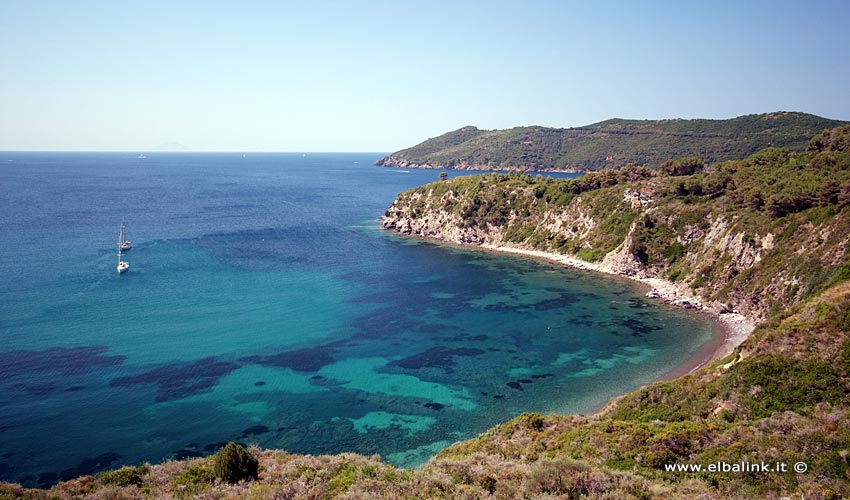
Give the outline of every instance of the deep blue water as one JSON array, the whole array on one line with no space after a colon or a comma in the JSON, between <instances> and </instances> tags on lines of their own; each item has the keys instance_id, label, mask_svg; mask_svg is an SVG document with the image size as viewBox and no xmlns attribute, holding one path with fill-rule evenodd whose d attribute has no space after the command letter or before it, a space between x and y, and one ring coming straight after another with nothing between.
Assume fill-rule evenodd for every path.
<instances>
[{"instance_id":1,"label":"deep blue water","mask_svg":"<svg viewBox=\"0 0 850 500\"><path fill-rule=\"evenodd\" d=\"M436 170L402 171L371 166L376 154L148 154L144 160L133 154L0 153L0 479L36 485L128 464L207 454L228 440L313 454L342 452L377 453L398 466L415 466L449 443L475 435L522 412L587 412L677 366L711 337L710 323L643 298L639 288L627 282L527 260L411 240L381 231L377 219L400 191L437 179ZM135 247L125 255L131 271L117 275L115 241L123 217Z\"/></svg>"}]
</instances>

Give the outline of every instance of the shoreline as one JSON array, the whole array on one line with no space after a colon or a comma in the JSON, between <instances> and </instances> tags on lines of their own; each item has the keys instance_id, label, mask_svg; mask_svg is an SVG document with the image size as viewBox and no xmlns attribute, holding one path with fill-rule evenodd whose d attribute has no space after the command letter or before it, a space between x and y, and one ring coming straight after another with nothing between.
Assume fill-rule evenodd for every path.
<instances>
[{"instance_id":1,"label":"shoreline","mask_svg":"<svg viewBox=\"0 0 850 500\"><path fill-rule=\"evenodd\" d=\"M592 172L592 170L573 168L540 167L540 168L520 166L494 167L490 165L465 164L461 164L450 166L438 164L421 164L404 161L400 162L393 160L384 162L390 157L384 157L374 162L372 165L384 168L397 168L412 169L472 171L488 173L491 172L499 172L522 171L529 173L575 173L584 174Z\"/></svg>"},{"instance_id":2,"label":"shoreline","mask_svg":"<svg viewBox=\"0 0 850 500\"><path fill-rule=\"evenodd\" d=\"M659 377L654 381L667 381L689 374L711 363L727 356L754 331L757 322L739 313L722 312L702 304L701 299L693 295L686 293L670 281L655 277L644 277L619 273L600 263L584 261L574 257L541 251L485 243L480 245L460 245L464 247L480 248L491 252L519 255L535 258L581 270L596 272L637 282L650 287L645 297L659 299L670 305L686 309L696 313L708 315L714 323L711 339L680 364Z\"/></svg>"}]
</instances>

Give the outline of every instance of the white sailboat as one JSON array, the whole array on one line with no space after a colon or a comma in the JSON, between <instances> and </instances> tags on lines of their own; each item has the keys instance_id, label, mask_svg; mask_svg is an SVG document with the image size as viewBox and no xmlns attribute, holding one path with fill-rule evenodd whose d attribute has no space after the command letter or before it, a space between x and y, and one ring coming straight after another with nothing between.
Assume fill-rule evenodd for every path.
<instances>
[{"instance_id":1,"label":"white sailboat","mask_svg":"<svg viewBox=\"0 0 850 500\"><path fill-rule=\"evenodd\" d=\"M130 244L125 239L125 229L123 221L119 234L118 245L118 263L116 268L119 274L124 272L128 270L130 266L128 262L122 260L122 246L126 243Z\"/></svg>"},{"instance_id":2,"label":"white sailboat","mask_svg":"<svg viewBox=\"0 0 850 500\"><path fill-rule=\"evenodd\" d=\"M128 250L132 247L132 243L126 239L126 224L122 219L122 223L119 236L119 251L124 251Z\"/></svg>"},{"instance_id":3,"label":"white sailboat","mask_svg":"<svg viewBox=\"0 0 850 500\"><path fill-rule=\"evenodd\" d=\"M129 270L129 263L125 261L121 260L122 255L119 251L118 258L118 264L116 268L119 274Z\"/></svg>"}]
</instances>

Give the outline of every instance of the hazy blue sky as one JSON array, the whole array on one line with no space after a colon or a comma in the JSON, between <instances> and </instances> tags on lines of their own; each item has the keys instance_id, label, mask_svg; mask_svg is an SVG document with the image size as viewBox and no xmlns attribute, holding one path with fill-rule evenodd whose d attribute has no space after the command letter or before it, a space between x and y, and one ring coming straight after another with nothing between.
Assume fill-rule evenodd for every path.
<instances>
[{"instance_id":1,"label":"hazy blue sky","mask_svg":"<svg viewBox=\"0 0 850 500\"><path fill-rule=\"evenodd\" d=\"M520 125L579 126L611 118L719 118L781 110L802 111L850 121L850 56L847 49L850 1L663 1L444 2L440 1L256 2L116 2L1 0L0 5L0 150L145 150L172 140L196 150L331 151L391 151L468 124L490 129Z\"/></svg>"}]
</instances>

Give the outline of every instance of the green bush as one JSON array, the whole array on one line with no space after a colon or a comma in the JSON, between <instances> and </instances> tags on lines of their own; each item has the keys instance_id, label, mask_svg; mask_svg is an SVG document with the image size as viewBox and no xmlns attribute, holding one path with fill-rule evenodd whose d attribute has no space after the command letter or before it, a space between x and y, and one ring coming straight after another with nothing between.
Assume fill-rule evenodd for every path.
<instances>
[{"instance_id":1,"label":"green bush","mask_svg":"<svg viewBox=\"0 0 850 500\"><path fill-rule=\"evenodd\" d=\"M216 475L214 471L206 467L195 466L187 469L180 473L176 479L175 482L180 485L190 486L206 484L210 484L215 481Z\"/></svg>"},{"instance_id":2,"label":"green bush","mask_svg":"<svg viewBox=\"0 0 850 500\"><path fill-rule=\"evenodd\" d=\"M491 494L491 495L495 493L497 484L497 480L491 475L487 475L479 480L479 485L485 490Z\"/></svg>"},{"instance_id":3,"label":"green bush","mask_svg":"<svg viewBox=\"0 0 850 500\"><path fill-rule=\"evenodd\" d=\"M746 388L759 387L757 391L748 390L747 395L742 402L751 409L753 418L764 418L776 411L786 411L790 410L804 413L816 404L825 401L834 404L846 404L847 388L840 380L840 376L826 360L809 358L797 359L789 359L777 354L763 356L755 360L748 360L735 366L733 370L738 377L732 382L739 383Z\"/></svg>"},{"instance_id":4,"label":"green bush","mask_svg":"<svg viewBox=\"0 0 850 500\"><path fill-rule=\"evenodd\" d=\"M104 472L99 475L99 478L102 484L106 485L127 486L141 486L143 481L141 476L147 474L149 470L147 466L141 466L139 467L126 467L113 471Z\"/></svg>"},{"instance_id":5,"label":"green bush","mask_svg":"<svg viewBox=\"0 0 850 500\"><path fill-rule=\"evenodd\" d=\"M545 425L545 421L543 417L538 413L528 413L526 412L519 416L517 420L524 423L527 428L531 430L537 431L541 431Z\"/></svg>"},{"instance_id":6,"label":"green bush","mask_svg":"<svg viewBox=\"0 0 850 500\"><path fill-rule=\"evenodd\" d=\"M214 475L223 481L233 484L243 480L253 479L257 479L259 464L257 459L248 452L241 446L230 441L226 446L221 449L215 456Z\"/></svg>"},{"instance_id":7,"label":"green bush","mask_svg":"<svg viewBox=\"0 0 850 500\"><path fill-rule=\"evenodd\" d=\"M660 169L664 174L671 176L686 176L701 172L704 168L704 161L698 157L688 157L675 160L668 160L663 163Z\"/></svg>"},{"instance_id":8,"label":"green bush","mask_svg":"<svg viewBox=\"0 0 850 500\"><path fill-rule=\"evenodd\" d=\"M338 492L346 492L357 480L357 466L353 463L346 463L339 467L339 468L328 481L328 487L331 491Z\"/></svg>"}]
</instances>

